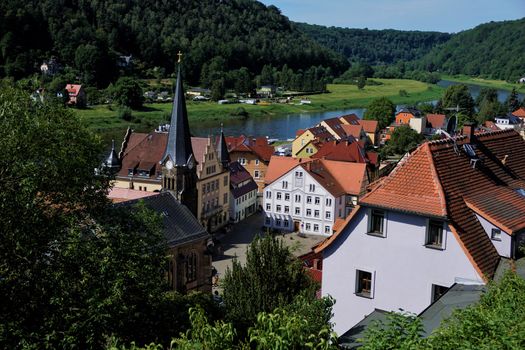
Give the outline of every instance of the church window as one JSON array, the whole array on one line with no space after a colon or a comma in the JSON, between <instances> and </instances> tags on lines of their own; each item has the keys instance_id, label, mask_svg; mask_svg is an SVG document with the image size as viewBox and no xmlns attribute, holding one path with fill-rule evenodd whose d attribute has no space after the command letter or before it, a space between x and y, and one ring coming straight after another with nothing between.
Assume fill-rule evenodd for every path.
<instances>
[{"instance_id":1,"label":"church window","mask_svg":"<svg viewBox=\"0 0 525 350\"><path fill-rule=\"evenodd\" d=\"M196 280L197 278L197 254L194 252L192 252L186 256L185 266L186 274L186 282L191 282Z\"/></svg>"}]
</instances>

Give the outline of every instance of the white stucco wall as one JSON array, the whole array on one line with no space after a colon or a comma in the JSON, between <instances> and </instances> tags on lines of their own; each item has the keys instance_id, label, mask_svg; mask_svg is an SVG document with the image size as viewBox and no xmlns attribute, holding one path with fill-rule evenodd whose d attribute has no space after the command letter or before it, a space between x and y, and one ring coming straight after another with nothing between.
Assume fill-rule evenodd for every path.
<instances>
[{"instance_id":1,"label":"white stucco wall","mask_svg":"<svg viewBox=\"0 0 525 350\"><path fill-rule=\"evenodd\" d=\"M507 258L511 258L511 248L512 250L511 241L511 236L505 232L505 231L494 225L482 217L476 214L477 217L497 251L498 251L499 255ZM501 230L501 240L494 240L491 236L493 228Z\"/></svg>"},{"instance_id":2,"label":"white stucco wall","mask_svg":"<svg viewBox=\"0 0 525 350\"><path fill-rule=\"evenodd\" d=\"M234 222L238 222L242 220L251 215L257 211L257 190L253 190L242 196L237 199L235 199L231 191L230 194L230 218L233 218ZM253 205L253 212L251 213L248 212L248 208Z\"/></svg>"},{"instance_id":3,"label":"white stucco wall","mask_svg":"<svg viewBox=\"0 0 525 350\"><path fill-rule=\"evenodd\" d=\"M322 235L327 236L331 235L333 225L337 216L336 207L336 199L300 166L298 166L267 186L264 190L263 199L263 210L265 211L266 217L271 219L268 224L265 220L265 226L277 229L292 231L294 228L294 221L300 221L299 229L301 233ZM296 179L295 174L296 170L302 172L302 183ZM281 226L276 225L276 218L281 218ZM288 227L284 227L283 225L285 218L289 223ZM310 192L310 185L315 185L315 190ZM300 195L300 201L296 203L295 196ZM331 204L326 206L326 199L331 199ZM283 188L283 181L287 181L287 188ZM315 210L319 210L319 216L315 217ZM314 204L317 196L319 199L319 204ZM287 205L289 208L289 213L284 212ZM330 213L330 218L325 217L328 210ZM276 211L279 204L281 208L281 212ZM309 208L311 212L311 216L306 215ZM271 196L269 199L266 192L271 192ZM289 195L289 200L285 200L287 192ZM315 225L318 225L318 231L314 230ZM281 199L278 199L278 193L281 193ZM308 203L308 197L311 197L311 203ZM299 208L299 214L296 214L296 208Z\"/></svg>"},{"instance_id":4,"label":"white stucco wall","mask_svg":"<svg viewBox=\"0 0 525 350\"><path fill-rule=\"evenodd\" d=\"M335 330L339 335L344 333L376 308L393 312L401 309L418 314L431 303L433 284L449 287L454 283L456 278L464 279L463 283L483 284L483 281L467 257L453 234L447 227L444 231L444 250L438 250L425 247L427 218L393 212L386 212L386 238L372 236L367 234L368 222L368 208L361 208L335 242L324 251L322 290L323 296L330 295L335 298L334 313ZM373 273L373 299L355 296L356 273L357 269Z\"/></svg>"}]
</instances>

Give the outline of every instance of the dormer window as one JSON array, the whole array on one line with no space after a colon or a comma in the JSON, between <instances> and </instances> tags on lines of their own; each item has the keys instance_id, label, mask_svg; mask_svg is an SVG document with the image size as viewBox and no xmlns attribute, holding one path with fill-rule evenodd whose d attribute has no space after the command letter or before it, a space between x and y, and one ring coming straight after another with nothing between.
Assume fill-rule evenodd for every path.
<instances>
[{"instance_id":1,"label":"dormer window","mask_svg":"<svg viewBox=\"0 0 525 350\"><path fill-rule=\"evenodd\" d=\"M434 248L443 249L443 230L444 222L437 220L429 220L427 230L426 241L425 246L430 248Z\"/></svg>"}]
</instances>

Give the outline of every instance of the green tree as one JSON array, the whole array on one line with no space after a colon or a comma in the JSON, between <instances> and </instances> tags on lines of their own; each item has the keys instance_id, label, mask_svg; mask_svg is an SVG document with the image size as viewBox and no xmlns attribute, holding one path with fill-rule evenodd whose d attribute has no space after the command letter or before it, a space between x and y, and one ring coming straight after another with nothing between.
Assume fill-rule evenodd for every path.
<instances>
[{"instance_id":1,"label":"green tree","mask_svg":"<svg viewBox=\"0 0 525 350\"><path fill-rule=\"evenodd\" d=\"M480 106L478 114L476 119L479 124L483 124L486 120L493 120L497 116L506 114L506 108L502 104L497 101L483 100Z\"/></svg>"},{"instance_id":2,"label":"green tree","mask_svg":"<svg viewBox=\"0 0 525 350\"><path fill-rule=\"evenodd\" d=\"M261 73L259 79L259 86L268 85L273 85L274 83L274 70L272 66L270 65L264 65L261 71Z\"/></svg>"},{"instance_id":3,"label":"green tree","mask_svg":"<svg viewBox=\"0 0 525 350\"><path fill-rule=\"evenodd\" d=\"M367 327L364 333L364 338L358 340L362 345L359 349L366 350L375 350L379 349L386 350L408 350L423 349L424 339L422 338L423 328L421 321L417 316L407 313L389 312L385 321L374 321Z\"/></svg>"},{"instance_id":4,"label":"green tree","mask_svg":"<svg viewBox=\"0 0 525 350\"><path fill-rule=\"evenodd\" d=\"M211 96L212 100L217 101L218 101L224 98L225 92L226 92L224 79L217 79L219 80L214 80L211 87Z\"/></svg>"},{"instance_id":5,"label":"green tree","mask_svg":"<svg viewBox=\"0 0 525 350\"><path fill-rule=\"evenodd\" d=\"M362 76L360 76L357 80L357 86L359 90L365 89L364 88L366 85L366 77Z\"/></svg>"},{"instance_id":6,"label":"green tree","mask_svg":"<svg viewBox=\"0 0 525 350\"><path fill-rule=\"evenodd\" d=\"M255 88L254 83L247 68L243 67L233 73L234 87L235 92L241 94L248 94L254 91Z\"/></svg>"},{"instance_id":7,"label":"green tree","mask_svg":"<svg viewBox=\"0 0 525 350\"><path fill-rule=\"evenodd\" d=\"M134 79L130 77L120 77L114 86L112 91L113 97L113 101L119 105L129 107L133 109L138 109L142 107L144 101L143 90L139 82Z\"/></svg>"},{"instance_id":8,"label":"green tree","mask_svg":"<svg viewBox=\"0 0 525 350\"><path fill-rule=\"evenodd\" d=\"M403 126L396 127L392 134L390 139L385 147L383 151L385 155L393 154L396 155L400 155L405 153L411 150L424 140L424 136L420 134L411 128L407 125L401 125Z\"/></svg>"},{"instance_id":9,"label":"green tree","mask_svg":"<svg viewBox=\"0 0 525 350\"><path fill-rule=\"evenodd\" d=\"M480 107L483 102L483 101L492 102L496 102L498 101L498 97L497 90L494 88L483 87L480 91L479 95L477 96L475 101L477 106Z\"/></svg>"},{"instance_id":10,"label":"green tree","mask_svg":"<svg viewBox=\"0 0 525 350\"><path fill-rule=\"evenodd\" d=\"M184 329L186 313L180 313L180 306L192 306L168 294L163 269L166 264L166 248L160 224L160 218L141 206L126 210L112 206L106 197L112 179L108 176L94 174L93 169L99 166L103 148L99 138L90 133L73 112L53 103L37 104L28 103L27 93L3 86L0 90L0 145L4 151L0 155L0 229L2 236L0 251L0 294L7 302L0 303L0 348L71 348L100 349L111 334L126 342L136 340L140 342L159 341L166 333L175 334Z\"/></svg>"},{"instance_id":11,"label":"green tree","mask_svg":"<svg viewBox=\"0 0 525 350\"><path fill-rule=\"evenodd\" d=\"M242 332L254 323L259 312L271 312L277 307L284 306L291 303L295 296L301 293L309 293L314 296L315 286L309 277L305 273L299 260L293 257L289 249L285 247L281 240L268 236L263 238L257 238L252 242L247 250L245 267L238 261L234 259L232 269L227 269L223 282L224 292L224 300L227 319L232 322Z\"/></svg>"},{"instance_id":12,"label":"green tree","mask_svg":"<svg viewBox=\"0 0 525 350\"><path fill-rule=\"evenodd\" d=\"M379 128L382 129L388 126L394 121L396 108L392 101L391 101L385 97L382 97L375 99L368 105L367 109L364 114L364 120L378 120Z\"/></svg>"},{"instance_id":13,"label":"green tree","mask_svg":"<svg viewBox=\"0 0 525 350\"><path fill-rule=\"evenodd\" d=\"M520 103L516 89L517 88L513 88L511 92L507 98L505 102L507 109L508 112L511 113L515 111L520 107Z\"/></svg>"},{"instance_id":14,"label":"green tree","mask_svg":"<svg viewBox=\"0 0 525 350\"><path fill-rule=\"evenodd\" d=\"M469 91L467 86L463 84L449 86L445 91L440 101L440 108L455 108L459 107L461 111L470 116L473 116L475 104Z\"/></svg>"}]
</instances>

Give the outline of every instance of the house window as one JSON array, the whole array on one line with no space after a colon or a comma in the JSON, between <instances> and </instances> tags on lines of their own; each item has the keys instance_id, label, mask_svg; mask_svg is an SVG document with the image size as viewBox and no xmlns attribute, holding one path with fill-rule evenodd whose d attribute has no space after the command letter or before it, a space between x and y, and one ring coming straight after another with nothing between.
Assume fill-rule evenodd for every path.
<instances>
[{"instance_id":1,"label":"house window","mask_svg":"<svg viewBox=\"0 0 525 350\"><path fill-rule=\"evenodd\" d=\"M441 296L447 292L449 288L440 285L432 284L432 293L431 297L432 303L433 303L438 300Z\"/></svg>"},{"instance_id":2,"label":"house window","mask_svg":"<svg viewBox=\"0 0 525 350\"><path fill-rule=\"evenodd\" d=\"M268 204L266 204L266 211L271 211L271 206L268 202Z\"/></svg>"},{"instance_id":3,"label":"house window","mask_svg":"<svg viewBox=\"0 0 525 350\"><path fill-rule=\"evenodd\" d=\"M363 297L372 298L372 273L370 272L360 270L356 270L356 294Z\"/></svg>"},{"instance_id":4,"label":"house window","mask_svg":"<svg viewBox=\"0 0 525 350\"><path fill-rule=\"evenodd\" d=\"M296 177L302 177L303 175L304 174L300 171L296 171L295 174Z\"/></svg>"},{"instance_id":5,"label":"house window","mask_svg":"<svg viewBox=\"0 0 525 350\"><path fill-rule=\"evenodd\" d=\"M266 198L269 199L271 198L271 191L269 190L267 191L266 192Z\"/></svg>"},{"instance_id":6,"label":"house window","mask_svg":"<svg viewBox=\"0 0 525 350\"><path fill-rule=\"evenodd\" d=\"M266 225L270 225L271 221L270 217L266 217L265 219L265 223ZM240 213L237 213L237 218L239 214Z\"/></svg>"},{"instance_id":7,"label":"house window","mask_svg":"<svg viewBox=\"0 0 525 350\"><path fill-rule=\"evenodd\" d=\"M260 162L259 159L256 159L255 161L255 165L259 165Z\"/></svg>"},{"instance_id":8,"label":"house window","mask_svg":"<svg viewBox=\"0 0 525 350\"><path fill-rule=\"evenodd\" d=\"M309 187L309 191L311 192L315 192L315 184L310 184Z\"/></svg>"},{"instance_id":9,"label":"house window","mask_svg":"<svg viewBox=\"0 0 525 350\"><path fill-rule=\"evenodd\" d=\"M295 215L300 215L300 207L295 207Z\"/></svg>"},{"instance_id":10,"label":"house window","mask_svg":"<svg viewBox=\"0 0 525 350\"><path fill-rule=\"evenodd\" d=\"M283 225L285 227L289 227L289 221L288 220L284 220Z\"/></svg>"},{"instance_id":11,"label":"house window","mask_svg":"<svg viewBox=\"0 0 525 350\"><path fill-rule=\"evenodd\" d=\"M330 211L326 211L325 215L326 219L331 219L331 212Z\"/></svg>"},{"instance_id":12,"label":"house window","mask_svg":"<svg viewBox=\"0 0 525 350\"><path fill-rule=\"evenodd\" d=\"M329 234L330 232L330 226L325 226L324 230L325 234Z\"/></svg>"},{"instance_id":13,"label":"house window","mask_svg":"<svg viewBox=\"0 0 525 350\"><path fill-rule=\"evenodd\" d=\"M306 223L305 227L306 231L310 231L311 229L311 224L310 223Z\"/></svg>"},{"instance_id":14,"label":"house window","mask_svg":"<svg viewBox=\"0 0 525 350\"><path fill-rule=\"evenodd\" d=\"M260 178L260 174L259 170L255 170L254 173L254 178L256 178L256 179Z\"/></svg>"},{"instance_id":15,"label":"house window","mask_svg":"<svg viewBox=\"0 0 525 350\"><path fill-rule=\"evenodd\" d=\"M312 197L311 196L307 196L307 204L311 204L312 202Z\"/></svg>"},{"instance_id":16,"label":"house window","mask_svg":"<svg viewBox=\"0 0 525 350\"><path fill-rule=\"evenodd\" d=\"M239 163L242 165L246 165L246 159L244 158L239 158Z\"/></svg>"},{"instance_id":17,"label":"house window","mask_svg":"<svg viewBox=\"0 0 525 350\"><path fill-rule=\"evenodd\" d=\"M320 211L319 210L315 210L314 213L314 217L318 218L320 214Z\"/></svg>"},{"instance_id":18,"label":"house window","mask_svg":"<svg viewBox=\"0 0 525 350\"><path fill-rule=\"evenodd\" d=\"M501 230L499 229L493 228L491 231L491 238L492 240L501 241Z\"/></svg>"},{"instance_id":19,"label":"house window","mask_svg":"<svg viewBox=\"0 0 525 350\"><path fill-rule=\"evenodd\" d=\"M312 212L311 213L311 209L307 209L306 212L306 216L311 216Z\"/></svg>"},{"instance_id":20,"label":"house window","mask_svg":"<svg viewBox=\"0 0 525 350\"><path fill-rule=\"evenodd\" d=\"M326 198L326 206L331 206L332 203L332 199L330 198Z\"/></svg>"},{"instance_id":21,"label":"house window","mask_svg":"<svg viewBox=\"0 0 525 350\"><path fill-rule=\"evenodd\" d=\"M320 204L320 197L315 197L315 204L318 205Z\"/></svg>"},{"instance_id":22,"label":"house window","mask_svg":"<svg viewBox=\"0 0 525 350\"><path fill-rule=\"evenodd\" d=\"M443 244L443 222L435 220L429 220L427 231L426 246L436 248L442 248Z\"/></svg>"},{"instance_id":23,"label":"house window","mask_svg":"<svg viewBox=\"0 0 525 350\"><path fill-rule=\"evenodd\" d=\"M314 224L313 228L314 232L319 232L319 225L318 224Z\"/></svg>"},{"instance_id":24,"label":"house window","mask_svg":"<svg viewBox=\"0 0 525 350\"><path fill-rule=\"evenodd\" d=\"M223 186L228 186L228 176L224 176L223 181Z\"/></svg>"},{"instance_id":25,"label":"house window","mask_svg":"<svg viewBox=\"0 0 525 350\"><path fill-rule=\"evenodd\" d=\"M277 192L277 199L280 200L282 199L282 193L281 192Z\"/></svg>"},{"instance_id":26,"label":"house window","mask_svg":"<svg viewBox=\"0 0 525 350\"><path fill-rule=\"evenodd\" d=\"M290 201L290 194L289 193L285 193L285 199L286 201Z\"/></svg>"},{"instance_id":27,"label":"house window","mask_svg":"<svg viewBox=\"0 0 525 350\"><path fill-rule=\"evenodd\" d=\"M371 234L380 236L384 236L385 233L384 228L385 216L385 212L381 210L372 209L370 214L369 223L369 228L368 233Z\"/></svg>"},{"instance_id":28,"label":"house window","mask_svg":"<svg viewBox=\"0 0 525 350\"><path fill-rule=\"evenodd\" d=\"M276 220L276 226L281 226L281 220L282 219L278 218Z\"/></svg>"},{"instance_id":29,"label":"house window","mask_svg":"<svg viewBox=\"0 0 525 350\"><path fill-rule=\"evenodd\" d=\"M296 203L300 203L301 199L301 196L299 195L295 195L295 201Z\"/></svg>"},{"instance_id":30,"label":"house window","mask_svg":"<svg viewBox=\"0 0 525 350\"><path fill-rule=\"evenodd\" d=\"M276 205L276 212L281 212L281 205Z\"/></svg>"},{"instance_id":31,"label":"house window","mask_svg":"<svg viewBox=\"0 0 525 350\"><path fill-rule=\"evenodd\" d=\"M223 195L223 204L227 204L228 202L228 195L229 194L225 193Z\"/></svg>"},{"instance_id":32,"label":"house window","mask_svg":"<svg viewBox=\"0 0 525 350\"><path fill-rule=\"evenodd\" d=\"M289 206L285 206L284 209L284 213L289 213L290 209L289 211Z\"/></svg>"},{"instance_id":33,"label":"house window","mask_svg":"<svg viewBox=\"0 0 525 350\"><path fill-rule=\"evenodd\" d=\"M283 189L287 189L288 187L288 182L287 181L283 181L282 183L282 187Z\"/></svg>"}]
</instances>

